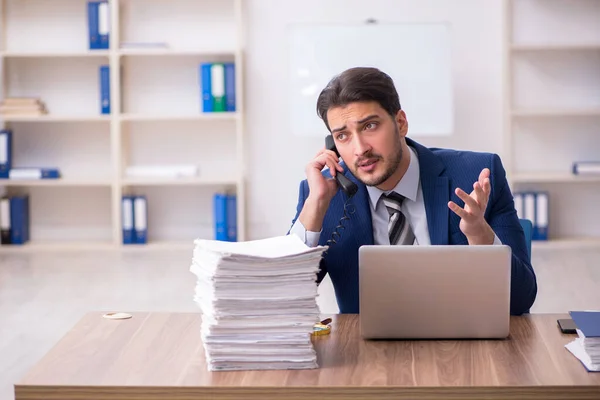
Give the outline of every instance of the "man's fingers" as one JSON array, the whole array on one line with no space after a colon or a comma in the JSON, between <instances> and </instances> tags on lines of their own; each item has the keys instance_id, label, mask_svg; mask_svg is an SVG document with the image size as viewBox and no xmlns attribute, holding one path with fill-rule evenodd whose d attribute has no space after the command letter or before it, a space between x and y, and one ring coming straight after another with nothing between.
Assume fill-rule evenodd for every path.
<instances>
[{"instance_id":1,"label":"man's fingers","mask_svg":"<svg viewBox=\"0 0 600 400\"><path fill-rule=\"evenodd\" d=\"M339 172L343 171L343 169L339 163L336 156L328 153L323 153L317 160L317 161L321 166L321 170L325 165L329 168L331 175L334 176L339 170Z\"/></svg>"},{"instance_id":2,"label":"man's fingers","mask_svg":"<svg viewBox=\"0 0 600 400\"><path fill-rule=\"evenodd\" d=\"M474 209L478 209L480 207L477 201L472 197L461 189L458 187L455 191L456 195L465 202L465 204Z\"/></svg>"},{"instance_id":3,"label":"man's fingers","mask_svg":"<svg viewBox=\"0 0 600 400\"><path fill-rule=\"evenodd\" d=\"M473 186L477 201L481 207L486 201L486 194L482 186L479 182L475 182Z\"/></svg>"},{"instance_id":4,"label":"man's fingers","mask_svg":"<svg viewBox=\"0 0 600 400\"><path fill-rule=\"evenodd\" d=\"M470 214L465 210L452 201L451 201L449 202L448 203L448 207L460 217L467 220L471 218Z\"/></svg>"},{"instance_id":5,"label":"man's fingers","mask_svg":"<svg viewBox=\"0 0 600 400\"><path fill-rule=\"evenodd\" d=\"M488 168L484 168L480 173L478 180L478 181L482 187L484 186L484 182L486 178L488 178L490 174L490 170Z\"/></svg>"}]
</instances>

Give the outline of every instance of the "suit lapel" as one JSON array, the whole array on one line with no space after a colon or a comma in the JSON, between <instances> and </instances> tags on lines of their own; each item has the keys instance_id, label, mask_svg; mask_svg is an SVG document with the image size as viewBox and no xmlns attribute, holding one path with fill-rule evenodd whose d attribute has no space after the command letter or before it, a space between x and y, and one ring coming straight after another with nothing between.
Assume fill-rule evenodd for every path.
<instances>
[{"instance_id":1,"label":"suit lapel","mask_svg":"<svg viewBox=\"0 0 600 400\"><path fill-rule=\"evenodd\" d=\"M447 204L450 198L450 189L448 177L444 176L440 176L445 167L438 157L429 150L408 138L406 138L408 144L416 150L419 158L420 174L420 179L425 205L430 241L432 245L445 245L449 243L448 231L449 217L450 210Z\"/></svg>"}]
</instances>

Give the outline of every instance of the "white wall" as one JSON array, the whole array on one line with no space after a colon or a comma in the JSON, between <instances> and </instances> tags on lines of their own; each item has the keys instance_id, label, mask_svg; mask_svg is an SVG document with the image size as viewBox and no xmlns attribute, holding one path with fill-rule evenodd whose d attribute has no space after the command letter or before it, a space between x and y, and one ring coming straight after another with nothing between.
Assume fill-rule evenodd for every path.
<instances>
[{"instance_id":1,"label":"white wall","mask_svg":"<svg viewBox=\"0 0 600 400\"><path fill-rule=\"evenodd\" d=\"M490 151L501 153L503 144L502 79L502 2L498 0L423 0L419 1L401 0L330 0L325 2L313 0L299 2L266 0L247 0L245 9L247 25L246 98L248 148L247 163L249 170L248 201L249 239L285 234L294 216L300 180L304 178L304 167L323 144L323 138L293 137L287 117L285 97L287 68L286 35L286 24L304 22L327 23L356 23L372 17L383 22L447 22L451 24L455 115L455 134L451 137L420 140L424 145ZM320 303L324 313L337 311L329 280L322 285ZM390 57L401 57L401 49L393 49L394 40L390 37ZM273 191L275 196L265 196L266 191Z\"/></svg>"}]
</instances>

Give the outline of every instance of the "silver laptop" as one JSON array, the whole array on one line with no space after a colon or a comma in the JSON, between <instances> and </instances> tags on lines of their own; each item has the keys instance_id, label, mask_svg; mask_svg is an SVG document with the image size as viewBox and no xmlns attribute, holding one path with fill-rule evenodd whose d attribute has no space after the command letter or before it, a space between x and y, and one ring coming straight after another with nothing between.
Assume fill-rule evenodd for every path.
<instances>
[{"instance_id":1,"label":"silver laptop","mask_svg":"<svg viewBox=\"0 0 600 400\"><path fill-rule=\"evenodd\" d=\"M506 338L509 333L510 308L511 248L505 245L486 245L470 246L466 245L428 246L374 246L362 246L359 250L360 325L362 337L366 339L463 339Z\"/></svg>"}]
</instances>

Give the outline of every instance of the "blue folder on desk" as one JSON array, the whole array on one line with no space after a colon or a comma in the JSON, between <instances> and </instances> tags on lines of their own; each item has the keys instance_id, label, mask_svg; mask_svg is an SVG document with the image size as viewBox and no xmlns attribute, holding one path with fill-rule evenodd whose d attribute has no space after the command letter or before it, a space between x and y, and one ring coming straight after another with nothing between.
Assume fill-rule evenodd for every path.
<instances>
[{"instance_id":1,"label":"blue folder on desk","mask_svg":"<svg viewBox=\"0 0 600 400\"><path fill-rule=\"evenodd\" d=\"M586 338L593 337L600 337L600 311L571 311L570 315L579 330L584 334Z\"/></svg>"}]
</instances>

